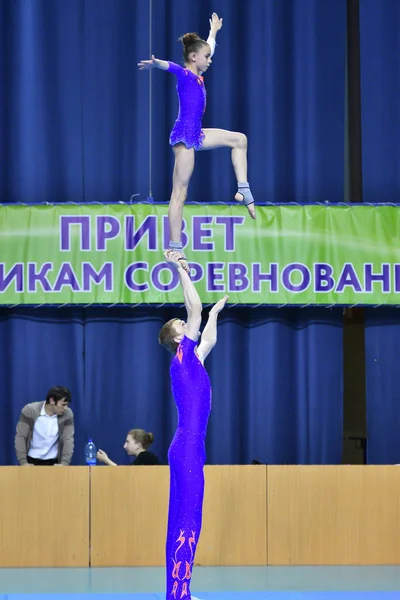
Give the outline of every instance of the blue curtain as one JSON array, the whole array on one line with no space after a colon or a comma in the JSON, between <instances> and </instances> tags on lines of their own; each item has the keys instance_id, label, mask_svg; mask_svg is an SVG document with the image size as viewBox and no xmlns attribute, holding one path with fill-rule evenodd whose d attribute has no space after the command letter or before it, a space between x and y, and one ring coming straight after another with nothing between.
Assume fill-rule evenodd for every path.
<instances>
[{"instance_id":1,"label":"blue curtain","mask_svg":"<svg viewBox=\"0 0 400 600\"><path fill-rule=\"evenodd\" d=\"M361 97L362 117L362 159L363 181L363 201L368 202L399 202L400 176L400 72L398 64L400 49L399 25L400 19L400 3L396 0L360 0Z\"/></svg>"},{"instance_id":2,"label":"blue curtain","mask_svg":"<svg viewBox=\"0 0 400 600\"><path fill-rule=\"evenodd\" d=\"M144 0L1 0L0 11L0 202L95 202L128 201L135 192L144 201L151 190L156 201L169 200L173 159L167 137L178 112L174 77L166 72L141 73L136 62L153 52L158 57L180 62L182 51L176 39L186 31L197 31L205 38L213 9L225 19L212 67L206 77L208 97L204 126L242 130L249 138L249 178L257 202L343 200L344 179L344 109L346 0L251 0L235 3L230 0L153 0L152 4ZM0 309L0 393L2 410L0 462L7 465L14 461L13 440L16 420L23 404L43 398L49 387L58 384L71 387L76 423L75 465L82 463L84 445L89 435L118 462L127 462L122 446L128 428L141 426L155 433L155 450L164 462L175 424L175 412L169 390L169 357L156 345L157 331L173 310L140 307L135 309ZM340 311L314 310L228 309L221 320L218 346L208 362L215 395L207 449L209 463L247 463L253 459L273 463L340 463L342 428L342 335ZM228 149L197 153L195 173L189 191L189 201L228 202L235 192L235 182Z\"/></svg>"},{"instance_id":3,"label":"blue curtain","mask_svg":"<svg viewBox=\"0 0 400 600\"><path fill-rule=\"evenodd\" d=\"M73 397L73 406L78 429L82 423L82 410L84 406L84 329L81 309L52 309L48 308L34 309L12 309L0 308L0 403L1 407L0 432L0 464L15 464L14 438L16 425L21 409L26 403L43 400L51 387L58 385L66 386L71 389Z\"/></svg>"},{"instance_id":4,"label":"blue curtain","mask_svg":"<svg viewBox=\"0 0 400 600\"><path fill-rule=\"evenodd\" d=\"M152 431L155 436L154 449L164 464L176 424L176 412L170 392L169 373L170 356L157 343L158 331L165 321L175 315L184 317L183 310L140 307L134 310L118 308L1 310L0 327L0 394L2 406L0 464L15 464L13 444L16 420L24 403L43 399L52 385L65 385L71 389L76 423L76 448L72 464L83 464L85 442L90 437L120 465L129 462L122 447L128 430L137 426ZM324 464L340 463L342 447L342 315L340 309L274 309L261 307L256 309L228 309L221 315L218 344L206 362L213 388L213 406L207 443L207 463L212 464L246 464L254 459L265 463Z\"/></svg>"},{"instance_id":5,"label":"blue curtain","mask_svg":"<svg viewBox=\"0 0 400 600\"><path fill-rule=\"evenodd\" d=\"M142 201L149 195L150 166L154 199L168 201L171 187L172 153L168 144L169 132L178 112L174 76L157 70L152 72L152 101L149 105L149 73L137 71L137 61L149 57L150 27L153 53L158 57L181 62L181 48L176 39L186 31L196 31L207 37L209 15L216 9L225 20L212 66L206 77L208 96L204 125L243 131L249 138L249 179L258 202L297 201L343 201L344 175L344 108L346 0L252 0L236 3L229 0L153 0L151 16L147 0L2 0L0 7L1 40L0 65L0 202L109 201L128 201L135 192ZM197 163L189 194L190 201L231 201L236 187L228 148L196 154Z\"/></svg>"},{"instance_id":6,"label":"blue curtain","mask_svg":"<svg viewBox=\"0 0 400 600\"><path fill-rule=\"evenodd\" d=\"M366 381L367 421L367 462L371 464L400 464L400 407L397 374L399 369L400 341L400 317L398 309L381 307L374 309L366 309L365 314Z\"/></svg>"},{"instance_id":7,"label":"blue curtain","mask_svg":"<svg viewBox=\"0 0 400 600\"><path fill-rule=\"evenodd\" d=\"M398 58L400 51L399 22L400 18L400 3L396 0L360 0L360 32L362 144L363 201L375 203L399 201L400 177L400 117L399 113L400 95L400 72L398 66ZM397 310L384 307L366 310L365 331L367 426L367 462L371 464L387 464L400 463L400 441L399 437L400 415L397 386L398 359L400 347L400 320Z\"/></svg>"},{"instance_id":8,"label":"blue curtain","mask_svg":"<svg viewBox=\"0 0 400 600\"><path fill-rule=\"evenodd\" d=\"M225 316L220 331L218 345L210 359L209 370L213 384L213 410L210 423L209 454L213 462L246 463L253 459L272 464L336 464L341 462L342 444L342 399L343 395L342 360L342 313L340 309L277 309L259 308L248 312L230 310Z\"/></svg>"}]
</instances>

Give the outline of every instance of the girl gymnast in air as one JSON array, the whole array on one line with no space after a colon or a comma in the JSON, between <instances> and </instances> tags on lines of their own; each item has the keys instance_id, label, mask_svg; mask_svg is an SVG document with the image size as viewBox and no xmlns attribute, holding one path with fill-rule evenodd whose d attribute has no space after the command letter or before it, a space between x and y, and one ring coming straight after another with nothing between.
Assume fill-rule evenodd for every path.
<instances>
[{"instance_id":1,"label":"girl gymnast in air","mask_svg":"<svg viewBox=\"0 0 400 600\"><path fill-rule=\"evenodd\" d=\"M169 138L175 157L173 176L173 184L168 213L170 229L170 249L179 253L183 268L189 273L187 259L183 252L181 237L183 208L194 167L194 150L209 150L221 147L230 147L233 166L237 180L238 189L235 197L236 201L243 202L252 218L256 218L254 201L247 178L247 138L243 133L233 132L221 129L209 128L202 129L202 120L206 104L206 92L202 75L209 67L215 50L217 32L222 28L222 20L214 12L210 21L210 31L207 42L194 33L187 33L182 36L184 68L172 62L158 59L153 55L150 60L143 60L138 63L139 71L157 68L173 73L177 79L177 91L179 103L179 112Z\"/></svg>"}]
</instances>

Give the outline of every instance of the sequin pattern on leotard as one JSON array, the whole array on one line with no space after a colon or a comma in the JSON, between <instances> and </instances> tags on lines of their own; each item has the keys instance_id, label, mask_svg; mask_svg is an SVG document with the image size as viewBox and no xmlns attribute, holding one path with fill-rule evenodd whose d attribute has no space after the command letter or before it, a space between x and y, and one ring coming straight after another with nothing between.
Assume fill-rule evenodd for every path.
<instances>
[{"instance_id":1,"label":"sequin pattern on leotard","mask_svg":"<svg viewBox=\"0 0 400 600\"><path fill-rule=\"evenodd\" d=\"M176 75L177 81L177 91L179 103L179 107L178 116L170 135L169 144L174 145L182 142L188 148L193 148L197 150L201 148L205 136L202 130L202 118L205 111L206 103L206 93L203 78L194 74L193 72L178 65L170 61L168 71Z\"/></svg>"},{"instance_id":2,"label":"sequin pattern on leotard","mask_svg":"<svg viewBox=\"0 0 400 600\"><path fill-rule=\"evenodd\" d=\"M170 495L166 549L167 600L176 599L189 600L191 576L202 523L202 513L204 490L205 439L211 406L211 387L207 372L195 353L196 343L185 336L180 344L171 365L171 386L178 413L178 426L168 453L170 472Z\"/></svg>"}]
</instances>

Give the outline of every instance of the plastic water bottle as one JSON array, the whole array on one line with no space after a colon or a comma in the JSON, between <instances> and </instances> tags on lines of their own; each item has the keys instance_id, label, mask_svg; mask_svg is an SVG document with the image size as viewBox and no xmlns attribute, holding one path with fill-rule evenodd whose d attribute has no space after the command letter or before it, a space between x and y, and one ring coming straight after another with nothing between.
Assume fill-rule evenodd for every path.
<instances>
[{"instance_id":1,"label":"plastic water bottle","mask_svg":"<svg viewBox=\"0 0 400 600\"><path fill-rule=\"evenodd\" d=\"M85 447L85 456L86 464L90 466L98 464L97 463L96 455L97 453L96 447L91 438L89 440Z\"/></svg>"}]
</instances>

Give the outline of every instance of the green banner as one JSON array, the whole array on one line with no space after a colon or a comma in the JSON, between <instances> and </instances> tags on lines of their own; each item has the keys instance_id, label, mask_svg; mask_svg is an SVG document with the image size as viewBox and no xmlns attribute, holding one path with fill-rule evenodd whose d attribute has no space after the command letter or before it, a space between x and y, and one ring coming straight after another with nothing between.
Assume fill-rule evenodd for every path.
<instances>
[{"instance_id":1,"label":"green banner","mask_svg":"<svg viewBox=\"0 0 400 600\"><path fill-rule=\"evenodd\" d=\"M250 220L243 206L186 205L184 211L185 219L183 237L186 253L192 269L192 278L204 303L213 303L227 292L230 303L283 305L332 304L400 304L400 208L393 206L294 205L257 207L257 221ZM76 205L0 206L0 304L94 304L183 303L176 271L164 261L163 252L168 245L168 205L134 204L111 204L107 205Z\"/></svg>"}]
</instances>

